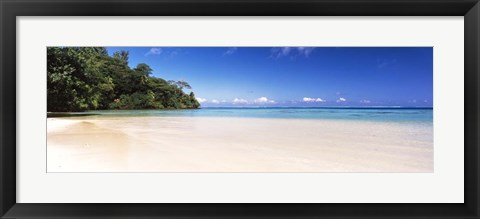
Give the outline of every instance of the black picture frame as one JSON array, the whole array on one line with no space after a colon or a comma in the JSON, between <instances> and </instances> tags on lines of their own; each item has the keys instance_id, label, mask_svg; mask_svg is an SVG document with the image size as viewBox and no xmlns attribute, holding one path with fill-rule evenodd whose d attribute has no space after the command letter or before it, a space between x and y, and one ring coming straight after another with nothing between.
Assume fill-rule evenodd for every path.
<instances>
[{"instance_id":1,"label":"black picture frame","mask_svg":"<svg viewBox=\"0 0 480 219\"><path fill-rule=\"evenodd\" d=\"M0 46L1 53L0 96L0 151L0 214L2 218L206 218L264 218L268 217L279 218L421 218L480 218L479 191L479 119L478 115L479 105L480 21L480 3L476 0L344 0L340 1L326 0L299 0L295 1L273 0L241 0L144 0L140 1L130 0L100 0L96 1L64 0L0 0L1 37ZM465 68L465 146L464 190L465 203L461 204L386 204L269 204L107 204L64 204L16 203L16 34L16 16L166 16L174 16L464 16Z\"/></svg>"}]
</instances>

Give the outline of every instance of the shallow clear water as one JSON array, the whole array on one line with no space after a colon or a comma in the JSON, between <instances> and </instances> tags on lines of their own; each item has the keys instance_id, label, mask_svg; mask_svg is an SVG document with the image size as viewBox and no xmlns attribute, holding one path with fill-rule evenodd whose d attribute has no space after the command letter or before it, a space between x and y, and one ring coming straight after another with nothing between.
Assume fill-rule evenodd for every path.
<instances>
[{"instance_id":1,"label":"shallow clear water","mask_svg":"<svg viewBox=\"0 0 480 219\"><path fill-rule=\"evenodd\" d=\"M75 113L61 114L61 116L87 116L91 117L118 116L143 116L176 117L237 117L260 118L273 118L296 119L321 119L344 120L378 121L393 122L410 122L433 123L433 108L201 108L203 109L181 110L105 110L81 112Z\"/></svg>"}]
</instances>

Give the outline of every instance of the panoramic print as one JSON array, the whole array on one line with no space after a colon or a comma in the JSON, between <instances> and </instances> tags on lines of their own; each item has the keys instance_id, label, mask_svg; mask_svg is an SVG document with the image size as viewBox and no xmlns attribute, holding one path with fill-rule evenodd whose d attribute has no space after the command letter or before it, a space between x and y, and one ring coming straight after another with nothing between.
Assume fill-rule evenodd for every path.
<instances>
[{"instance_id":1,"label":"panoramic print","mask_svg":"<svg viewBox=\"0 0 480 219\"><path fill-rule=\"evenodd\" d=\"M130 172L245 173L359 172L433 172L433 47L163 47L47 47L47 172Z\"/></svg>"}]
</instances>

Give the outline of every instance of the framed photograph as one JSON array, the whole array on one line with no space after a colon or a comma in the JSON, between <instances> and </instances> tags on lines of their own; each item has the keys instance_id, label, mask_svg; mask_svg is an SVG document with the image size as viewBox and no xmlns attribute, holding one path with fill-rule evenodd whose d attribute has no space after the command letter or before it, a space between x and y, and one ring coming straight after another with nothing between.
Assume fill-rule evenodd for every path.
<instances>
[{"instance_id":1,"label":"framed photograph","mask_svg":"<svg viewBox=\"0 0 480 219\"><path fill-rule=\"evenodd\" d=\"M181 217L256 218L260 217L371 218L480 218L478 171L478 111L480 7L478 1L311 1L141 1L38 1L1 1L1 4L1 134L0 211L2 218L174 218Z\"/></svg>"}]
</instances>

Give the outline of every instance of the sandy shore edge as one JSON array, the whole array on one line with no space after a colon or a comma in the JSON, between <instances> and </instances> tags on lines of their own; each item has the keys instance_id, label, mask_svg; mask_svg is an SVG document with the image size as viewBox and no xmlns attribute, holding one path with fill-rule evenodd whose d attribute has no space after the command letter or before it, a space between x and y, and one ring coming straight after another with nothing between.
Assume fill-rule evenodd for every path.
<instances>
[{"instance_id":1,"label":"sandy shore edge","mask_svg":"<svg viewBox=\"0 0 480 219\"><path fill-rule=\"evenodd\" d=\"M97 118L74 117L70 118L47 118L47 171L52 172L433 172L433 126L423 125L375 122L327 120L277 119L234 118L182 117L103 117Z\"/></svg>"}]
</instances>

